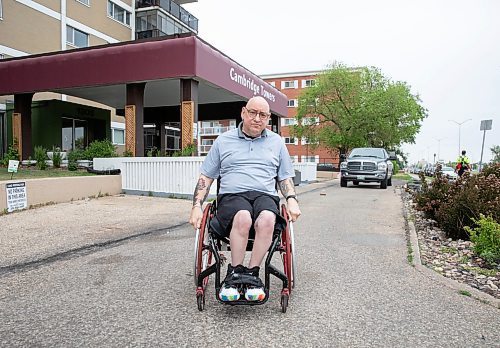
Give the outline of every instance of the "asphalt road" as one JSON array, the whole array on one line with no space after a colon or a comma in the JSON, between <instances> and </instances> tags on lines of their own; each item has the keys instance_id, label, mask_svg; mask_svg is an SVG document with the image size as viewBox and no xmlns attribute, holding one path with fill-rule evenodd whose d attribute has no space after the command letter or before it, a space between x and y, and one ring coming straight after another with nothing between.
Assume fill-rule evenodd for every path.
<instances>
[{"instance_id":1,"label":"asphalt road","mask_svg":"<svg viewBox=\"0 0 500 348\"><path fill-rule=\"evenodd\" d=\"M18 265L0 257L4 268L0 275L0 347L180 347L272 347L277 346L302 347L500 347L500 310L463 295L427 277L408 264L401 200L392 187L382 190L370 185L340 189L337 180L326 184L323 196L320 188L300 195L303 217L294 225L297 249L298 283L292 295L287 313L281 313L279 302L279 281L272 281L270 300L263 306L234 307L221 305L215 300L213 288L209 290L205 312L197 311L192 272L194 235L189 225L178 222L188 217L177 213L176 220L161 227L164 216L150 214L149 220L134 224L133 238L118 236L121 242L110 242L78 249L72 243L70 251L32 263L27 255L32 248L14 248L9 255L22 254L25 262ZM138 221L130 207L125 215L107 213L106 219L127 227L127 221ZM169 201L178 208L188 206L190 202L147 198L140 203L152 208ZM85 204L79 210L97 224L104 219L102 209L93 211L88 203L90 213L85 213ZM15 219L30 221L28 211L15 214ZM0 224L14 224L9 216L2 216ZM100 202L113 202L113 196ZM41 213L55 208L47 207L41 209Z\"/></svg>"}]
</instances>

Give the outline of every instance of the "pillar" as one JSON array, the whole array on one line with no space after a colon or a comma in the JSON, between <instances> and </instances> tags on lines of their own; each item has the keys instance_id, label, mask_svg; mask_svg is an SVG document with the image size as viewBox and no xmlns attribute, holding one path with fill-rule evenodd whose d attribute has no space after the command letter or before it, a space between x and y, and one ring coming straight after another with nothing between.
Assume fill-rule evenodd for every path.
<instances>
[{"instance_id":1,"label":"pillar","mask_svg":"<svg viewBox=\"0 0 500 348\"><path fill-rule=\"evenodd\" d=\"M194 144L195 146L195 151L194 155L197 155L197 147L196 140L193 139L194 123L198 123L198 82L191 79L180 79L180 89L181 87L180 99L181 105L180 109L181 115L181 149L183 149L189 145Z\"/></svg>"},{"instance_id":2,"label":"pillar","mask_svg":"<svg viewBox=\"0 0 500 348\"><path fill-rule=\"evenodd\" d=\"M33 95L31 92L26 94L18 94L14 95L13 131L13 137L16 138L18 146L18 152L20 156L20 160L27 159L32 155L32 138L31 109Z\"/></svg>"},{"instance_id":3,"label":"pillar","mask_svg":"<svg viewBox=\"0 0 500 348\"><path fill-rule=\"evenodd\" d=\"M126 151L130 151L135 156L141 157L145 156L144 149L144 130L143 126L144 122L144 92L146 83L135 83L126 85L126 99L125 114L126 134L125 145Z\"/></svg>"}]
</instances>

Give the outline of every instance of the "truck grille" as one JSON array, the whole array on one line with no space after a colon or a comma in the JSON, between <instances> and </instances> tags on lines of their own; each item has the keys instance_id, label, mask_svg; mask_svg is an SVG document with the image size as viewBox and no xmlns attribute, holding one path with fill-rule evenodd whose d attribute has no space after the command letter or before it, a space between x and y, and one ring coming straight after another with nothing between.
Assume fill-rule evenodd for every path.
<instances>
[{"instance_id":1,"label":"truck grille","mask_svg":"<svg viewBox=\"0 0 500 348\"><path fill-rule=\"evenodd\" d=\"M356 161L358 162L348 162L347 169L350 171L376 171L377 169L377 165L373 162L362 162Z\"/></svg>"}]
</instances>

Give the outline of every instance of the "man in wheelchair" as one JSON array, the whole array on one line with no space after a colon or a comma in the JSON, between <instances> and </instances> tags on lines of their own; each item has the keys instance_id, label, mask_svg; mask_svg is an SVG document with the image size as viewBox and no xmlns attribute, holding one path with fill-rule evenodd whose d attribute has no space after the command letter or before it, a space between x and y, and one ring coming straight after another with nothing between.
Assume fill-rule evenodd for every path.
<instances>
[{"instance_id":1,"label":"man in wheelchair","mask_svg":"<svg viewBox=\"0 0 500 348\"><path fill-rule=\"evenodd\" d=\"M219 136L215 141L201 167L201 174L194 192L190 223L196 228L200 228L203 215L202 206L215 179L219 179L220 186L217 199L217 213L213 220L217 226L216 233L223 237L229 237L231 254L231 262L229 266L218 297L223 301L236 301L240 299L240 289L244 289L244 296L247 301L262 301L265 296L264 285L259 276L260 266L271 244L274 231L285 223L279 212L279 197L276 190L276 181L287 202L287 209L293 222L301 215L293 183L294 169L287 149L281 137L266 128L270 115L270 107L264 98L258 96L250 99L241 112L242 121L238 127ZM250 236L250 231L255 232L253 247L248 267L243 266L247 243Z\"/></svg>"}]
</instances>

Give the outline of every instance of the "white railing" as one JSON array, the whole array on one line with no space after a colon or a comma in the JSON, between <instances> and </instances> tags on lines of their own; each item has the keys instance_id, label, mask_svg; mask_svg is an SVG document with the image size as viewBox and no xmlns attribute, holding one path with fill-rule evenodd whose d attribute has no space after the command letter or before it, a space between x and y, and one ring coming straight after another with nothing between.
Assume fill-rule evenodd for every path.
<instances>
[{"instance_id":1,"label":"white railing","mask_svg":"<svg viewBox=\"0 0 500 348\"><path fill-rule=\"evenodd\" d=\"M200 168L205 157L120 157L118 158L94 158L93 163L93 168L99 170L120 169L122 178L122 188L124 192L133 193L151 194L165 196L192 197L196 183L200 174ZM301 182L310 182L316 180L316 163L294 163L294 169L301 171ZM213 183L210 192L211 197L216 194L216 183Z\"/></svg>"},{"instance_id":2,"label":"white railing","mask_svg":"<svg viewBox=\"0 0 500 348\"><path fill-rule=\"evenodd\" d=\"M219 127L208 127L200 128L199 131L199 135L219 135L225 132L237 128L234 126L229 126L225 127L221 126Z\"/></svg>"}]
</instances>

